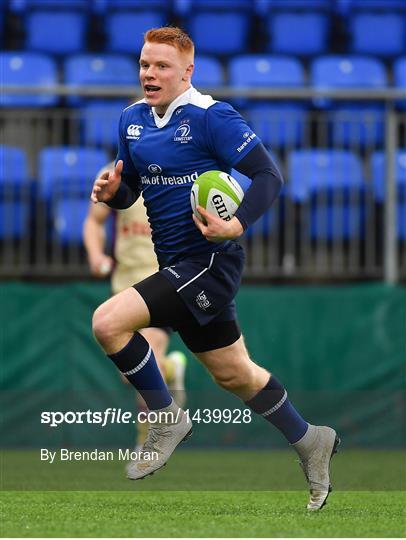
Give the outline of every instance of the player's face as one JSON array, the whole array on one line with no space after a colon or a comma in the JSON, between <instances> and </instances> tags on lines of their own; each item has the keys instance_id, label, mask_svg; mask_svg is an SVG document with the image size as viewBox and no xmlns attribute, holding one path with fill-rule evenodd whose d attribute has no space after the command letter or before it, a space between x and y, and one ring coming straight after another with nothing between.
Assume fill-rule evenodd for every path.
<instances>
[{"instance_id":1,"label":"player's face","mask_svg":"<svg viewBox=\"0 0 406 540\"><path fill-rule=\"evenodd\" d=\"M164 114L171 102L190 87L190 80L193 70L193 66L189 55L182 53L172 46L165 44L146 42L142 49L140 59L140 81L146 101L150 106L155 107L158 114Z\"/></svg>"}]
</instances>

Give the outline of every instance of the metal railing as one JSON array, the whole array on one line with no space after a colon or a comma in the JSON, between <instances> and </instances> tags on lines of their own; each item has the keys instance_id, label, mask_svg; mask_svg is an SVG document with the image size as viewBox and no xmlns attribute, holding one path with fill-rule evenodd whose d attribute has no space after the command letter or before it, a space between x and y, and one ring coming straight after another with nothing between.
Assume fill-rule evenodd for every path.
<instances>
[{"instance_id":1,"label":"metal railing","mask_svg":"<svg viewBox=\"0 0 406 540\"><path fill-rule=\"evenodd\" d=\"M213 88L205 90L218 99L230 100L240 110L271 150L282 170L286 183L283 194L270 211L253 226L241 240L247 252L246 277L256 279L280 278L313 280L338 279L383 279L390 284L406 278L406 239L403 235L406 226L398 219L406 219L404 213L397 214L406 197L397 188L395 161L398 150L406 150L406 113L397 107L400 100L406 100L406 93L399 90L284 88L272 89L266 88L246 89ZM104 98L107 102L113 98L133 98L138 89L126 87L78 87L58 86L50 88L26 87L2 87L3 94L57 94L61 100L69 96L84 96L82 104L75 107L0 109L1 144L22 148L27 156L29 181L19 186L6 183L0 187L0 277L49 278L85 277L89 275L85 253L78 234L72 234L70 222L81 221L85 207L82 203L70 206L68 218L61 211L61 199L84 200L97 171L88 167L82 187L63 186L57 182L45 191L41 157L44 148L61 146L104 149L107 160L114 156L117 112L99 116L84 105ZM354 156L361 170L363 184L361 188L345 184L343 188L320 190L299 196L293 190L293 161L297 151L317 149L323 154L327 150L341 150ZM380 153L385 156L383 177L385 196L380 198L376 195L373 166ZM331 174L345 178L347 173L339 163L331 168ZM360 103L360 107L349 112L338 112L352 102ZM310 165L303 169L303 178L311 178L314 173ZM294 112L285 110L287 102L299 106ZM373 109L362 112L362 105L372 105Z\"/></svg>"}]
</instances>

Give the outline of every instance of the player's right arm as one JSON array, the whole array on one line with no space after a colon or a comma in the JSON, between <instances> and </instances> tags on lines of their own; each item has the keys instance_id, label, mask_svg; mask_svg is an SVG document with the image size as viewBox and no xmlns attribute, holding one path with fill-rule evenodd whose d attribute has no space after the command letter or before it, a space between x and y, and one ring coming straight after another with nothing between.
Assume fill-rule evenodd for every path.
<instances>
[{"instance_id":1,"label":"player's right arm","mask_svg":"<svg viewBox=\"0 0 406 540\"><path fill-rule=\"evenodd\" d=\"M94 183L91 195L91 199L93 203L103 202L107 203L115 197L119 189L121 182L121 175L123 167L123 160L118 160L113 170L107 170L101 173L96 179Z\"/></svg>"},{"instance_id":2,"label":"player's right arm","mask_svg":"<svg viewBox=\"0 0 406 540\"><path fill-rule=\"evenodd\" d=\"M104 277L111 272L113 265L113 259L105 253L105 223L111 212L110 208L104 204L100 205L90 204L88 212L84 223L83 232L83 238L91 272L96 277Z\"/></svg>"},{"instance_id":3,"label":"player's right arm","mask_svg":"<svg viewBox=\"0 0 406 540\"><path fill-rule=\"evenodd\" d=\"M138 198L141 192L140 186L141 184L138 172L135 167L130 154L128 146L128 141L126 137L127 130L126 128L127 109L125 109L121 116L119 124L118 151L116 162L113 171L109 173L106 171L99 176L94 183L91 199L94 203L100 202L104 202L110 207L116 209L123 209L128 208L133 205Z\"/></svg>"}]
</instances>

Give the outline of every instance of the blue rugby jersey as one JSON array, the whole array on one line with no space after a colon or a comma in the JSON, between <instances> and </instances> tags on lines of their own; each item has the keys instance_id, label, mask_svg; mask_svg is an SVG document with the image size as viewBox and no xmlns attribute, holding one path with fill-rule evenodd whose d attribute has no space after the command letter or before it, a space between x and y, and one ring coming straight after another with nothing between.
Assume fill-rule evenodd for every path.
<instances>
[{"instance_id":1,"label":"blue rugby jersey","mask_svg":"<svg viewBox=\"0 0 406 540\"><path fill-rule=\"evenodd\" d=\"M188 256L221 250L228 242L216 244L207 241L193 222L190 201L190 191L193 183L199 175L208 170L220 170L228 172L260 141L240 115L227 103L214 101L211 96L203 95L192 87L173 101L161 119L144 99L126 108L121 115L119 126L119 146L117 160L122 159L124 164L122 178L136 193L142 191L152 231L152 238L160 267L167 266Z\"/></svg>"}]
</instances>

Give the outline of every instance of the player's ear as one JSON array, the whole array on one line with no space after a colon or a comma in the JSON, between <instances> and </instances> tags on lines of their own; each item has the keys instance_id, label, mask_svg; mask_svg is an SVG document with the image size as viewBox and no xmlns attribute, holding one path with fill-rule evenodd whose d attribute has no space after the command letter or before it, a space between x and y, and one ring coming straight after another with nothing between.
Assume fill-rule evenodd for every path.
<instances>
[{"instance_id":1,"label":"player's ear","mask_svg":"<svg viewBox=\"0 0 406 540\"><path fill-rule=\"evenodd\" d=\"M194 69L194 64L189 64L186 69L185 72L184 76L182 78L183 81L186 81L191 79Z\"/></svg>"}]
</instances>

